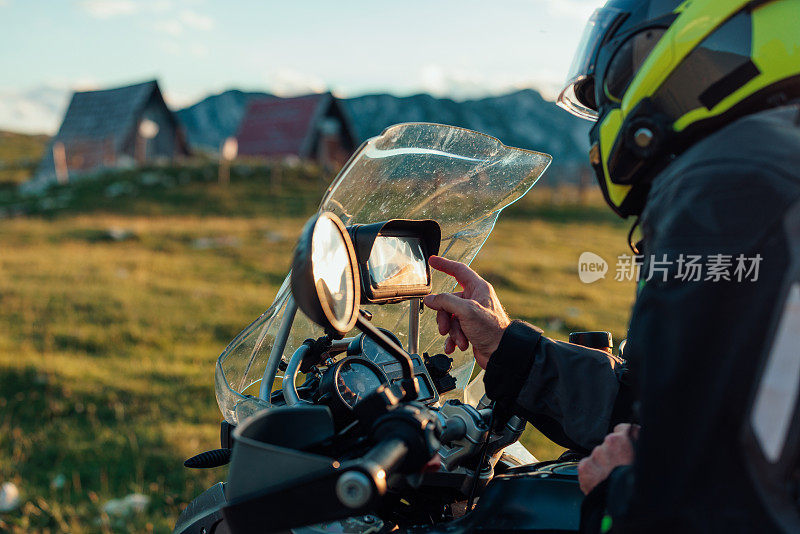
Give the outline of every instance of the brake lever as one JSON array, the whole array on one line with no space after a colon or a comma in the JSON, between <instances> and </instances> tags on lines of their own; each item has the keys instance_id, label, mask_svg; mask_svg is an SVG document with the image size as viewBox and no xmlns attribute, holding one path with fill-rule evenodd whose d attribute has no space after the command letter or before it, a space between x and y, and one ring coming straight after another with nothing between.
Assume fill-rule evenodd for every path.
<instances>
[{"instance_id":1,"label":"brake lever","mask_svg":"<svg viewBox=\"0 0 800 534\"><path fill-rule=\"evenodd\" d=\"M525 429L527 422L526 420L517 416L497 408L489 398L484 394L478 404L478 408L485 420L493 420L488 451L490 457L500 450L518 441Z\"/></svg>"},{"instance_id":2,"label":"brake lever","mask_svg":"<svg viewBox=\"0 0 800 534\"><path fill-rule=\"evenodd\" d=\"M504 448L513 444L519 440L523 433L527 424L527 421L517 416L511 416L502 427L499 432L493 433L494 439L491 439L489 445L489 455L493 455Z\"/></svg>"}]
</instances>

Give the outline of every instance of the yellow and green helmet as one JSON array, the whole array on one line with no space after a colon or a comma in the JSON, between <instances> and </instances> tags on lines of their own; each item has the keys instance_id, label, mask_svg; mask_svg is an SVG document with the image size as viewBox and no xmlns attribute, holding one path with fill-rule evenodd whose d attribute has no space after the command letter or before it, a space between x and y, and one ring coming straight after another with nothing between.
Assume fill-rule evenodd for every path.
<instances>
[{"instance_id":1,"label":"yellow and green helmet","mask_svg":"<svg viewBox=\"0 0 800 534\"><path fill-rule=\"evenodd\" d=\"M590 131L590 160L606 199L615 212L624 217L641 213L652 178L674 158L696 141L744 115L779 105L800 96L800 0L611 0L590 19L572 64L566 85L559 96L558 104L575 115L597 122Z\"/></svg>"}]
</instances>

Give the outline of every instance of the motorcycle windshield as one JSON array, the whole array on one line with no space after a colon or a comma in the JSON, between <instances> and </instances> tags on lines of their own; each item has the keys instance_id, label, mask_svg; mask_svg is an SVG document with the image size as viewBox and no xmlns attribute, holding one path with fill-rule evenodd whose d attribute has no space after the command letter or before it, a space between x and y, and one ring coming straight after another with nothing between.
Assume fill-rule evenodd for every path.
<instances>
[{"instance_id":1,"label":"motorcycle windshield","mask_svg":"<svg viewBox=\"0 0 800 534\"><path fill-rule=\"evenodd\" d=\"M440 255L469 264L477 254L492 230L501 211L527 193L550 164L552 158L548 154L507 147L494 138L462 128L429 123L408 123L393 126L363 144L335 178L320 204L320 211L333 211L347 225L379 222L391 219L432 219L440 223L442 234ZM291 289L288 275L271 306L229 344L217 361L215 379L216 397L223 416L233 424L257 410L269 407L269 402L258 399L261 380L284 315ZM365 307L373 313L373 324L393 331L407 347L409 302ZM305 339L323 336L322 330L298 311L282 355L286 361ZM444 339L438 333L435 313L426 310L420 314L419 352L441 353ZM455 351L452 371L458 387L445 398L461 398L472 373L475 361L470 347L467 352ZM452 277L433 271L432 288L433 293L453 291L456 285ZM281 385L280 373L274 384Z\"/></svg>"}]
</instances>

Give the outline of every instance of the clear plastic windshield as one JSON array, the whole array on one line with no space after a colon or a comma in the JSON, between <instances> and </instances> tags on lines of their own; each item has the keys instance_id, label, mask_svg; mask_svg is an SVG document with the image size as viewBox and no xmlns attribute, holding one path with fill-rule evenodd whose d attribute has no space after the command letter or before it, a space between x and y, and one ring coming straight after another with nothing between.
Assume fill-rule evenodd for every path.
<instances>
[{"instance_id":1,"label":"clear plastic windshield","mask_svg":"<svg viewBox=\"0 0 800 534\"><path fill-rule=\"evenodd\" d=\"M408 123L391 127L362 145L331 184L320 205L320 211L333 211L346 224L367 224L393 219L434 219L440 224L442 232L440 255L469 264L477 254L492 230L501 210L525 195L547 168L552 158L546 154L507 147L494 138L469 130L436 124ZM254 411L270 405L258 399L261 380L285 312L290 287L287 276L272 305L232 341L218 359L215 384L217 400L224 418L234 424ZM409 302L367 307L373 314L373 324L393 331L407 347ZM292 325L282 356L286 361L305 339L321 336L323 331L298 312ZM443 339L438 333L434 312L427 310L420 314L419 351L433 354L442 350ZM470 349L466 352L455 351L452 371L458 387L446 397L462 397L474 367L474 358ZM441 273L432 272L433 292L451 291L456 287L453 279ZM280 374L274 385L281 385Z\"/></svg>"}]
</instances>

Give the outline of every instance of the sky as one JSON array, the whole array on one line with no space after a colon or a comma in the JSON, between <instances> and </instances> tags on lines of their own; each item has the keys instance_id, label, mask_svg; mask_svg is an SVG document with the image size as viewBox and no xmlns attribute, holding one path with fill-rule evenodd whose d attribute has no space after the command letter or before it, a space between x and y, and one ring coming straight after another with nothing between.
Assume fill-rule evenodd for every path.
<instances>
[{"instance_id":1,"label":"sky","mask_svg":"<svg viewBox=\"0 0 800 534\"><path fill-rule=\"evenodd\" d=\"M552 99L565 76L584 24L600 0L327 0L0 0L0 130L53 133L72 91L110 87L157 78L170 106L182 108L204 97L231 88L265 91L287 96L329 90L342 97L379 92L404 95L422 92L459 99L482 97L533 86Z\"/></svg>"}]
</instances>

